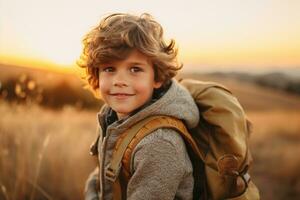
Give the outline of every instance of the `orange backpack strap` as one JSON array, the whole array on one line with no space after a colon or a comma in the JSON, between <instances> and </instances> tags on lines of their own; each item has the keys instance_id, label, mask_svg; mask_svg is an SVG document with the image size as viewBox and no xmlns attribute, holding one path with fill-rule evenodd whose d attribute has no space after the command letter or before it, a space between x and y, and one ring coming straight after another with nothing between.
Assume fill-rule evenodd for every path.
<instances>
[{"instance_id":1,"label":"orange backpack strap","mask_svg":"<svg viewBox=\"0 0 300 200\"><path fill-rule=\"evenodd\" d=\"M143 138L159 128L168 128L173 129L180 133L184 138L191 146L193 150L200 158L204 159L204 156L199 149L197 145L189 133L182 121L176 118L168 116L159 115L149 117L139 122L127 130L121 135L116 144L115 147L110 164L105 171L105 178L113 182L114 184L114 194L121 194L120 180L118 178L122 166L123 168L122 172L127 183L131 175L130 170L130 166L131 156L133 151L137 145ZM115 198L119 199L120 197Z\"/></svg>"}]
</instances>

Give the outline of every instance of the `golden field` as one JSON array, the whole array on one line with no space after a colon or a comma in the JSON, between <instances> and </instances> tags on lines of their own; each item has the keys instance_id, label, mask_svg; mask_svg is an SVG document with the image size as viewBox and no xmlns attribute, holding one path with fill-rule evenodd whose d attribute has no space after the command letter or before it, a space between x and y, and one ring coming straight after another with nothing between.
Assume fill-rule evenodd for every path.
<instances>
[{"instance_id":1,"label":"golden field","mask_svg":"<svg viewBox=\"0 0 300 200\"><path fill-rule=\"evenodd\" d=\"M93 167L93 163L88 153L90 144L95 134L95 130L96 120L95 113L91 112L79 111L73 108L67 107L60 111L47 110L35 105L28 106L16 105L10 105L4 102L0 102L0 111L2 116L0 122L0 155L1 159L0 164L0 176L1 192L0 199L82 199L84 182L88 173Z\"/></svg>"},{"instance_id":2,"label":"golden field","mask_svg":"<svg viewBox=\"0 0 300 200\"><path fill-rule=\"evenodd\" d=\"M0 199L26 200L41 199L56 199L60 200L75 199L83 199L84 183L90 171L96 166L96 162L89 154L89 146L95 137L97 109L82 109L72 106L64 106L60 109L52 109L32 103L25 104L16 102L9 103L1 99L0 106ZM215 80L221 82L232 89L244 107L250 120L254 125L250 143L254 159L253 165L251 169L252 178L259 188L263 199L297 199L300 195L300 106L300 97L244 83L228 80Z\"/></svg>"}]
</instances>

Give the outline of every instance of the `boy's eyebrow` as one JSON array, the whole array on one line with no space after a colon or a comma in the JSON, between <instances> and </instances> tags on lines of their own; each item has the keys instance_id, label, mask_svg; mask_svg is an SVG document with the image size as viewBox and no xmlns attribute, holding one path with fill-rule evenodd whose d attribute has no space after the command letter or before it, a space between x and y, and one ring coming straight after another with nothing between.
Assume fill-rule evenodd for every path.
<instances>
[{"instance_id":1,"label":"boy's eyebrow","mask_svg":"<svg viewBox=\"0 0 300 200\"><path fill-rule=\"evenodd\" d=\"M128 62L128 64L135 65L146 65L149 63L145 62L140 62L135 61L131 62Z\"/></svg>"},{"instance_id":2,"label":"boy's eyebrow","mask_svg":"<svg viewBox=\"0 0 300 200\"><path fill-rule=\"evenodd\" d=\"M126 64L131 65L146 65L150 63L146 62L140 61L142 62L138 61L129 61L127 62L126 63ZM113 61L112 63L103 63L98 66L100 67L112 65L114 65Z\"/></svg>"}]
</instances>

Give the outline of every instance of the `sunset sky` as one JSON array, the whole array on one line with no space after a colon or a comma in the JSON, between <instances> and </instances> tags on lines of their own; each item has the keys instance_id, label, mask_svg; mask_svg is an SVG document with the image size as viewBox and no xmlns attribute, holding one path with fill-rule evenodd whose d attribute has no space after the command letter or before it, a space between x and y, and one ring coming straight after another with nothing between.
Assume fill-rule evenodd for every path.
<instances>
[{"instance_id":1,"label":"sunset sky","mask_svg":"<svg viewBox=\"0 0 300 200\"><path fill-rule=\"evenodd\" d=\"M9 63L32 66L49 67L53 65L72 68L81 51L81 39L103 16L115 12L128 12L136 14L147 12L153 15L164 27L166 38L174 38L177 42L180 54L180 60L185 64L186 68L216 68L220 69L231 68L246 68L251 69L274 67L295 67L300 68L300 0L210 0L185 0L179 1L167 0L51 0L0 0L0 63Z\"/></svg>"}]
</instances>

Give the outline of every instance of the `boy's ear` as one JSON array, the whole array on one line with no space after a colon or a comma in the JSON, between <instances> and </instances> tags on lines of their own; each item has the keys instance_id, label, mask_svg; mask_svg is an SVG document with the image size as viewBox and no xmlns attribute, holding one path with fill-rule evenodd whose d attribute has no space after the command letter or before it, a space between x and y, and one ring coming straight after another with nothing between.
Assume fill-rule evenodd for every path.
<instances>
[{"instance_id":1,"label":"boy's ear","mask_svg":"<svg viewBox=\"0 0 300 200\"><path fill-rule=\"evenodd\" d=\"M153 88L154 87L156 89L160 88L162 86L163 82L159 81L160 82L155 81L154 84Z\"/></svg>"}]
</instances>

